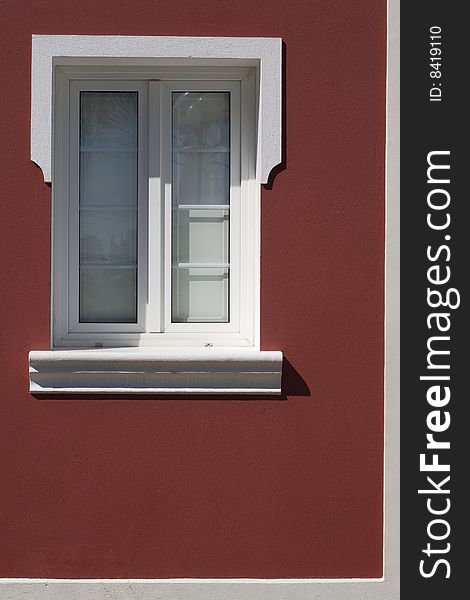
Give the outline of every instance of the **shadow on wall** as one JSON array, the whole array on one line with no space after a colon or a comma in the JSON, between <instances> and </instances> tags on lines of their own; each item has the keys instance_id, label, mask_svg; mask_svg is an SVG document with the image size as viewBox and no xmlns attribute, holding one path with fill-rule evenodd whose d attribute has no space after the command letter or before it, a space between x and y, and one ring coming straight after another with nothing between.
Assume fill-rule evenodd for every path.
<instances>
[{"instance_id":1,"label":"shadow on wall","mask_svg":"<svg viewBox=\"0 0 470 600\"><path fill-rule=\"evenodd\" d=\"M285 356L284 357L283 361L282 384L281 390L282 390L281 398L286 401L289 396L311 396L310 390L306 382Z\"/></svg>"}]
</instances>

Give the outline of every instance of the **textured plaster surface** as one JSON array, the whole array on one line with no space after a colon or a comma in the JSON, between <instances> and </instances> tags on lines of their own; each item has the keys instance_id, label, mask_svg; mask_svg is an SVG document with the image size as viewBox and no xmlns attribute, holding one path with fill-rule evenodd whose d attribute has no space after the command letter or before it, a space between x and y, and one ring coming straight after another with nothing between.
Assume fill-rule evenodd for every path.
<instances>
[{"instance_id":1,"label":"textured plaster surface","mask_svg":"<svg viewBox=\"0 0 470 600\"><path fill-rule=\"evenodd\" d=\"M0 415L1 499L0 576L54 578L381 578L383 571L383 462L385 159L386 1L337 2L269 1L235 3L153 0L103 2L96 0L65 5L57 0L2 0L0 11L4 32L0 40L1 110L2 170L0 185L2 275L8 284L1 287L2 343ZM31 34L235 36L281 37L285 44L284 160L275 180L262 191L261 348L283 351L288 363L284 372L284 396L280 399L197 400L33 397L28 392L27 351L48 348L50 331L50 188L30 158L30 98ZM389 599L379 583L359 584L354 597L353 584L324 585L321 592L295 583L274 588L256 584L245 593L257 598L340 598L366 598ZM171 584L133 591L131 583L95 584L90 598L211 598L208 588ZM237 588L212 587L212 598L243 598ZM16 600L29 589L5 582L7 593ZM64 589L49 583L49 598L64 597ZM81 584L68 590L67 597L80 597ZM35 583L38 595L44 592L45 584Z\"/></svg>"}]
</instances>

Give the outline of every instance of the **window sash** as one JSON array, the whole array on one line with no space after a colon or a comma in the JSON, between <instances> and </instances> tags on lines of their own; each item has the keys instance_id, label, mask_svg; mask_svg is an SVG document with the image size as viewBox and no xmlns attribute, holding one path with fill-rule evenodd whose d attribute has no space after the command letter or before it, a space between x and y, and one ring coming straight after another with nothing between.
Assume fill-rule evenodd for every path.
<instances>
[{"instance_id":1,"label":"window sash","mask_svg":"<svg viewBox=\"0 0 470 600\"><path fill-rule=\"evenodd\" d=\"M147 181L148 161L147 157L148 131L148 98L147 83L143 81L77 81L70 81L69 138L69 183L68 187L69 197L68 205L69 215L68 246L69 265L68 288L68 323L69 331L79 333L84 332L95 333L118 332L145 332L145 316L147 245L146 227L147 219ZM80 95L81 91L130 91L138 93L138 149L137 186L137 229L138 233L137 246L137 323L79 323L79 173L80 121Z\"/></svg>"},{"instance_id":2,"label":"window sash","mask_svg":"<svg viewBox=\"0 0 470 600\"><path fill-rule=\"evenodd\" d=\"M163 266L164 288L163 324L162 331L169 333L203 333L216 331L227 332L239 331L240 317L240 237L241 220L240 215L241 208L240 199L241 174L240 163L241 156L240 137L241 117L240 113L241 91L240 81L165 81L160 83L161 97L161 183L165 241ZM229 253L230 259L229 300L230 310L229 322L190 322L182 323L172 322L172 156L172 92L217 91L230 93L230 225Z\"/></svg>"}]
</instances>

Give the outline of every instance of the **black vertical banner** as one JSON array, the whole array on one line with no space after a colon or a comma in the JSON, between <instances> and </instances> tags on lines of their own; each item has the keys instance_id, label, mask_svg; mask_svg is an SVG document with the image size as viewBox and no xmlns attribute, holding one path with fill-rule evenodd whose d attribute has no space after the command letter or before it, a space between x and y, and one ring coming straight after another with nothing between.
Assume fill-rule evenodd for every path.
<instances>
[{"instance_id":1,"label":"black vertical banner","mask_svg":"<svg viewBox=\"0 0 470 600\"><path fill-rule=\"evenodd\" d=\"M470 258L470 197L468 182L470 175L470 110L467 44L470 32L464 2L401 2L401 397L401 599L408 600L467 597L466 575L470 571L468 531L470 500L470 436L468 412L470 398L465 379L470 373L470 355L468 337Z\"/></svg>"}]
</instances>

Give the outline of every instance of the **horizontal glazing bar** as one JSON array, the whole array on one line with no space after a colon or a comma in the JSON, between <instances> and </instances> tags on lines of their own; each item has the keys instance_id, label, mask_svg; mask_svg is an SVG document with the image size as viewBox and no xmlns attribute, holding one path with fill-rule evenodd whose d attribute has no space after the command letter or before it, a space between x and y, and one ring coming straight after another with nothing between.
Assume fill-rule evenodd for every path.
<instances>
[{"instance_id":1,"label":"horizontal glazing bar","mask_svg":"<svg viewBox=\"0 0 470 600\"><path fill-rule=\"evenodd\" d=\"M119 210L120 211L137 211L137 204L80 204L80 210L93 211L108 210L115 211Z\"/></svg>"},{"instance_id":2,"label":"horizontal glazing bar","mask_svg":"<svg viewBox=\"0 0 470 600\"><path fill-rule=\"evenodd\" d=\"M176 208L183 210L229 210L231 205L222 204L179 204Z\"/></svg>"},{"instance_id":3,"label":"horizontal glazing bar","mask_svg":"<svg viewBox=\"0 0 470 600\"><path fill-rule=\"evenodd\" d=\"M121 264L109 263L92 263L80 263L80 268L83 269L137 269L137 263L125 263Z\"/></svg>"},{"instance_id":4,"label":"horizontal glazing bar","mask_svg":"<svg viewBox=\"0 0 470 600\"><path fill-rule=\"evenodd\" d=\"M173 147L173 152L176 153L184 152L195 153L212 153L210 152L219 153L226 153L230 152L230 148L226 147L209 147L188 146L186 147Z\"/></svg>"},{"instance_id":5,"label":"horizontal glazing bar","mask_svg":"<svg viewBox=\"0 0 470 600\"><path fill-rule=\"evenodd\" d=\"M135 153L139 150L136 148L130 148L110 146L80 146L80 152L110 152Z\"/></svg>"},{"instance_id":6,"label":"horizontal glazing bar","mask_svg":"<svg viewBox=\"0 0 470 600\"><path fill-rule=\"evenodd\" d=\"M230 267L230 263L178 263L172 266L175 269L182 269L203 268L211 268L226 269Z\"/></svg>"}]
</instances>

